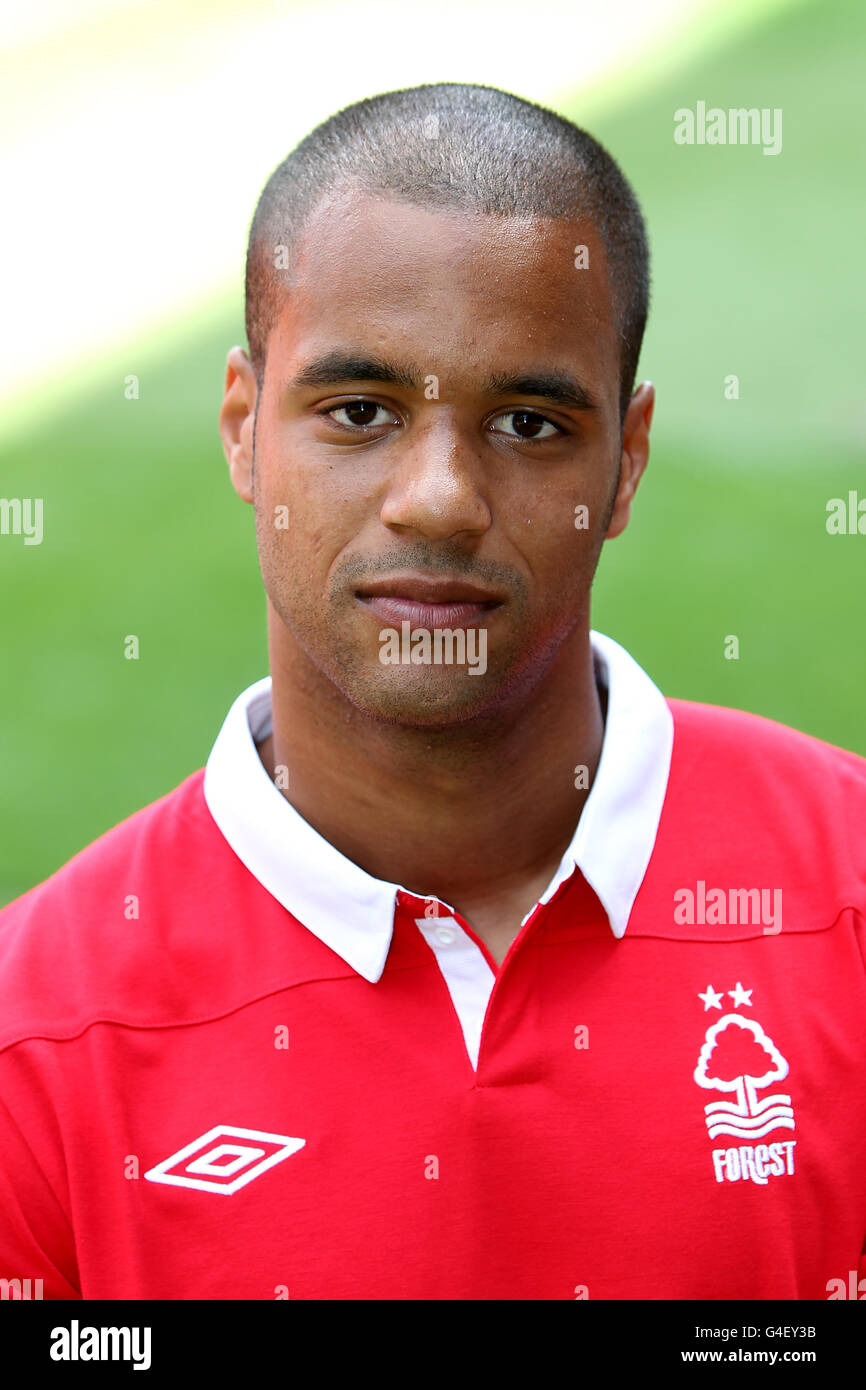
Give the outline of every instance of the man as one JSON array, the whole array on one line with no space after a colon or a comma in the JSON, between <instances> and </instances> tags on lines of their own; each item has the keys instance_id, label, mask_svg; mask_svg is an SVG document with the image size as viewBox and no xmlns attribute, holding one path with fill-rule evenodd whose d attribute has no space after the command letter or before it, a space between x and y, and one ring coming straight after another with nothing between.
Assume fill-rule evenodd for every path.
<instances>
[{"instance_id":1,"label":"man","mask_svg":"<svg viewBox=\"0 0 866 1390\"><path fill-rule=\"evenodd\" d=\"M235 491L253 506L268 610L270 676L238 696L203 771L105 836L0 916L0 1274L44 1281L44 1297L195 1299L825 1299L858 1272L866 1228L866 1045L864 951L866 761L755 716L666 699L619 644L590 630L590 588L603 542L623 532L648 458L654 387L634 382L649 297L646 242L639 206L617 166L592 138L558 116L493 89L446 84L387 94L346 109L313 132L270 177L253 219L247 266L248 354L231 349L219 425Z\"/></svg>"}]
</instances>

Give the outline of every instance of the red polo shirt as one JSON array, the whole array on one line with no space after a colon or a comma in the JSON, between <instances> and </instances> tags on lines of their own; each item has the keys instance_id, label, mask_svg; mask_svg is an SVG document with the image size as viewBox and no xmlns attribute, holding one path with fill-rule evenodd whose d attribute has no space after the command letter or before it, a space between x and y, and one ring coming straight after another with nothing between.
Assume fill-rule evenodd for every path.
<instances>
[{"instance_id":1,"label":"red polo shirt","mask_svg":"<svg viewBox=\"0 0 866 1390\"><path fill-rule=\"evenodd\" d=\"M609 691L602 760L570 848L499 968L459 912L365 873L316 833L268 778L254 746L270 729L270 681L258 682L234 702L205 769L110 832L0 914L0 1280L41 1280L45 1299L825 1299L866 1273L866 970L864 966L866 760L756 716L664 698L632 658L611 639L592 633L597 668Z\"/></svg>"}]
</instances>

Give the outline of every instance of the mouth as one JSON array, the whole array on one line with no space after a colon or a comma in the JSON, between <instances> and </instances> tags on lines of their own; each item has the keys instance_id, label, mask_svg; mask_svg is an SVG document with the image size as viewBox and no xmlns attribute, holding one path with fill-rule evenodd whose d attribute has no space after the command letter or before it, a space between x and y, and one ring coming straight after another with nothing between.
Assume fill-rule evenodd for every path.
<instances>
[{"instance_id":1,"label":"mouth","mask_svg":"<svg viewBox=\"0 0 866 1390\"><path fill-rule=\"evenodd\" d=\"M413 627L450 629L482 626L492 613L504 605L501 598L472 584L438 577L402 576L378 581L361 587L356 593L357 600L382 621L396 627L406 621Z\"/></svg>"}]
</instances>

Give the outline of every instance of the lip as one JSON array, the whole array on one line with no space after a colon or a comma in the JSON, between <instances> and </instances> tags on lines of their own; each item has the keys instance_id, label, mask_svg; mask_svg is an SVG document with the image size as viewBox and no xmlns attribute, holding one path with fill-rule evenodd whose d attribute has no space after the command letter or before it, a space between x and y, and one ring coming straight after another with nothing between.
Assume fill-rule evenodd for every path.
<instances>
[{"instance_id":1,"label":"lip","mask_svg":"<svg viewBox=\"0 0 866 1390\"><path fill-rule=\"evenodd\" d=\"M412 628L437 629L450 629L478 627L487 622L494 611L502 606L499 602L476 603L465 601L455 601L444 603L425 603L409 598L387 595L374 595L366 596L358 594L357 599L381 621L398 628L403 622L408 622Z\"/></svg>"},{"instance_id":2,"label":"lip","mask_svg":"<svg viewBox=\"0 0 866 1390\"><path fill-rule=\"evenodd\" d=\"M413 627L429 629L448 629L478 627L488 619L491 613L502 606L503 601L499 596L461 579L414 574L387 577L364 585L356 593L356 598L382 621L394 626L407 622Z\"/></svg>"},{"instance_id":3,"label":"lip","mask_svg":"<svg viewBox=\"0 0 866 1390\"><path fill-rule=\"evenodd\" d=\"M363 585L355 592L360 599L380 598L400 600L412 600L423 605L471 604L477 606L497 606L503 601L499 595L457 578L416 574L389 576Z\"/></svg>"}]
</instances>

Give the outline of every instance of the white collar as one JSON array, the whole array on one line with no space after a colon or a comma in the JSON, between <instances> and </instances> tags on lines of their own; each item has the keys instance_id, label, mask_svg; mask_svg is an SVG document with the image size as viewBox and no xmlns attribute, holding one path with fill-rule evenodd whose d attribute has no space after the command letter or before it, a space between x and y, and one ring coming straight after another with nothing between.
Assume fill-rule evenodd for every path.
<instances>
[{"instance_id":1,"label":"white collar","mask_svg":"<svg viewBox=\"0 0 866 1390\"><path fill-rule=\"evenodd\" d=\"M290 804L269 777L255 747L271 730L270 676L249 686L233 703L213 747L205 769L204 794L209 810L226 840L253 876L298 920L370 983L380 979L391 943L396 893L401 891L422 896L397 884L374 878L330 844ZM595 630L590 635L597 669L609 692L601 759L573 839L539 902L546 903L577 866L602 902L614 935L621 939L651 856L666 791L673 741L673 719L662 693L623 647Z\"/></svg>"}]
</instances>

